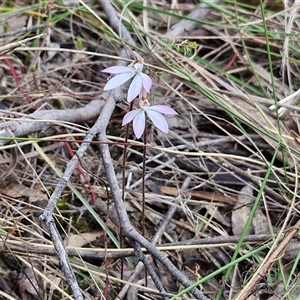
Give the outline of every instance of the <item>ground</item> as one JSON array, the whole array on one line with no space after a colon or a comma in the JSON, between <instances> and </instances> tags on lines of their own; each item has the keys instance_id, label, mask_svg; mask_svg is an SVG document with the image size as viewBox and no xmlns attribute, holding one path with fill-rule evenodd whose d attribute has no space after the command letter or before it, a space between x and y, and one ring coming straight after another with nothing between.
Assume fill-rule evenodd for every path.
<instances>
[{"instance_id":1,"label":"ground","mask_svg":"<svg viewBox=\"0 0 300 300\"><path fill-rule=\"evenodd\" d=\"M248 4L229 1L107 1L4 1L0 8L0 152L0 210L1 226L0 299L298 299L299 289L298 248L299 214L298 210L299 112L299 36L298 4L274 2ZM142 75L138 72L124 83L119 76L102 70L116 65L136 68L138 63L142 65ZM140 84L146 86L146 78L150 78L152 85L144 95L130 98L130 87L139 88L134 78L142 78ZM127 112L138 110L145 120L137 117L124 126ZM113 83L113 88L107 88L107 82Z\"/></svg>"}]
</instances>

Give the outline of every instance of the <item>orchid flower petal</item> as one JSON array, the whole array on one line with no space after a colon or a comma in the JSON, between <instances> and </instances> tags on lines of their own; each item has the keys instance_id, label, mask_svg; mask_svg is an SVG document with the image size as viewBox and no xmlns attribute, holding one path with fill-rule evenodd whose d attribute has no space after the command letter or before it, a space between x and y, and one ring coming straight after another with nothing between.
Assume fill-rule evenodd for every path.
<instances>
[{"instance_id":1,"label":"orchid flower petal","mask_svg":"<svg viewBox=\"0 0 300 300\"><path fill-rule=\"evenodd\" d=\"M132 72L126 72L128 73L124 73L118 74L111 78L106 84L103 89L104 91L113 89L121 85L127 81L134 76L134 73Z\"/></svg>"},{"instance_id":2,"label":"orchid flower petal","mask_svg":"<svg viewBox=\"0 0 300 300\"><path fill-rule=\"evenodd\" d=\"M166 133L168 133L169 129L168 124L165 118L161 113L151 109L145 109L146 112L149 117L155 126L162 131Z\"/></svg>"},{"instance_id":3,"label":"orchid flower petal","mask_svg":"<svg viewBox=\"0 0 300 300\"><path fill-rule=\"evenodd\" d=\"M145 89L147 93L151 93L150 92L152 85L152 80L147 74L141 73L140 74L140 75L142 79L143 88Z\"/></svg>"},{"instance_id":4,"label":"orchid flower petal","mask_svg":"<svg viewBox=\"0 0 300 300\"><path fill-rule=\"evenodd\" d=\"M137 73L141 73L143 69L143 65L140 63L135 63L133 66L135 70Z\"/></svg>"},{"instance_id":5,"label":"orchid flower petal","mask_svg":"<svg viewBox=\"0 0 300 300\"><path fill-rule=\"evenodd\" d=\"M130 85L127 96L127 101L130 102L135 99L140 92L142 88L143 85L142 78L140 75L141 74L136 74L136 75L133 80L131 84Z\"/></svg>"},{"instance_id":6,"label":"orchid flower petal","mask_svg":"<svg viewBox=\"0 0 300 300\"><path fill-rule=\"evenodd\" d=\"M136 109L134 110L133 110L127 113L126 114L123 118L122 125L123 126L127 124L132 121L141 110L142 109Z\"/></svg>"},{"instance_id":7,"label":"orchid flower petal","mask_svg":"<svg viewBox=\"0 0 300 300\"><path fill-rule=\"evenodd\" d=\"M159 112L163 114L172 115L178 115L178 114L175 110L168 106L162 105L153 105L155 106L150 106L150 107L146 109L151 110L153 110Z\"/></svg>"},{"instance_id":8,"label":"orchid flower petal","mask_svg":"<svg viewBox=\"0 0 300 300\"><path fill-rule=\"evenodd\" d=\"M145 117L145 113L143 109L139 109L139 111L136 115L133 120L133 128L135 136L139 139L142 135L145 129L145 122L146 124Z\"/></svg>"},{"instance_id":9,"label":"orchid flower petal","mask_svg":"<svg viewBox=\"0 0 300 300\"><path fill-rule=\"evenodd\" d=\"M117 74L130 72L134 72L133 68L128 66L111 66L113 67L109 67L101 71L102 72L114 74Z\"/></svg>"}]
</instances>

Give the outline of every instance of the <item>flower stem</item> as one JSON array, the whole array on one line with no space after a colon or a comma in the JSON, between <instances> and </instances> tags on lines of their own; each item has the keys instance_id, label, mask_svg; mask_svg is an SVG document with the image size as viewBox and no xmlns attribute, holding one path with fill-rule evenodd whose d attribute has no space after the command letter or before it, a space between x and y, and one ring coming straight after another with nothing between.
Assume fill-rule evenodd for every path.
<instances>
[{"instance_id":1,"label":"flower stem","mask_svg":"<svg viewBox=\"0 0 300 300\"><path fill-rule=\"evenodd\" d=\"M124 203L125 199L125 185L126 187L125 180L125 168L127 153L127 146L129 131L129 127L127 124L125 132L124 145L123 159L122 166L122 200ZM121 258L121 276L120 274L121 279L123 279L124 269L124 260L125 259ZM123 246L123 242L124 242L122 234L122 228L120 225L120 247L122 250ZM133 107L133 100L130 104L129 112L130 111L131 111Z\"/></svg>"},{"instance_id":2,"label":"flower stem","mask_svg":"<svg viewBox=\"0 0 300 300\"><path fill-rule=\"evenodd\" d=\"M143 140L144 144L143 149L143 156L142 175L142 236L145 237L145 184L146 166L146 156L147 132L147 126L145 126L145 128L143 136ZM145 287L147 287L147 270L145 266Z\"/></svg>"}]
</instances>

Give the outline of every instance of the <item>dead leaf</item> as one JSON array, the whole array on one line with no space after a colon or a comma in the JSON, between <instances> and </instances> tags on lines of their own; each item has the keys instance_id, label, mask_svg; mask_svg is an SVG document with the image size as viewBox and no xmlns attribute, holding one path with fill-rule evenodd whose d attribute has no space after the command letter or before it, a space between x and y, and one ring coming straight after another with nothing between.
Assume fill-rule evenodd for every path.
<instances>
[{"instance_id":1,"label":"dead leaf","mask_svg":"<svg viewBox=\"0 0 300 300\"><path fill-rule=\"evenodd\" d=\"M14 31L19 29L25 26L28 18L26 15L16 14L13 15L9 17L4 17L4 15L3 13L3 17L0 18L0 24L1 22L0 29L0 34L3 34L7 32L8 31ZM12 37L8 37L4 39L0 39L0 46L7 44L15 38L13 35Z\"/></svg>"},{"instance_id":2,"label":"dead leaf","mask_svg":"<svg viewBox=\"0 0 300 300\"><path fill-rule=\"evenodd\" d=\"M285 294L286 296L286 289L283 283L281 283L282 282L282 278L280 278L276 281L280 283L275 287L274 291L274 295L269 298L268 300L274 300L283 299L287 299L287 297L284 297ZM288 299L293 300L299 300L300 289L299 285L294 291L293 289L293 293L289 292L288 291ZM287 278L289 277L290 273L285 270L284 271L284 277ZM281 277L280 274L279 276Z\"/></svg>"},{"instance_id":3,"label":"dead leaf","mask_svg":"<svg viewBox=\"0 0 300 300\"><path fill-rule=\"evenodd\" d=\"M238 196L238 200L234 207L231 218L232 218L232 230L234 235L240 235L242 232L245 226L251 211L251 208L254 201L253 192L253 188L249 185L247 185L240 191L240 195ZM254 225L250 224L247 234L249 234L253 233L253 226Z\"/></svg>"},{"instance_id":4,"label":"dead leaf","mask_svg":"<svg viewBox=\"0 0 300 300\"><path fill-rule=\"evenodd\" d=\"M184 191L184 195L195 198L207 200L211 202L221 202L229 204L235 204L237 200L235 196L228 196L222 193L218 192L214 192L202 191L193 190L191 191ZM178 188L174 187L163 186L159 186L160 191L165 194L170 195L176 196L179 192Z\"/></svg>"},{"instance_id":5,"label":"dead leaf","mask_svg":"<svg viewBox=\"0 0 300 300\"><path fill-rule=\"evenodd\" d=\"M37 273L35 273L33 268L31 267L27 267L27 266L23 268L22 273L20 273L17 281L18 283L19 290L22 296L22 299L27 299L29 294L35 299L41 299L43 294L42 288L41 279ZM36 262L32 262L33 266L39 269L40 269L40 265L39 262L34 261Z\"/></svg>"},{"instance_id":6,"label":"dead leaf","mask_svg":"<svg viewBox=\"0 0 300 300\"><path fill-rule=\"evenodd\" d=\"M7 294L15 298L17 298L17 296L14 291L13 291L9 285L9 284L0 273L0 287L1 291L2 291Z\"/></svg>"},{"instance_id":7,"label":"dead leaf","mask_svg":"<svg viewBox=\"0 0 300 300\"><path fill-rule=\"evenodd\" d=\"M257 293L251 295L246 299L249 300L259 300L261 297L260 293L257 292Z\"/></svg>"},{"instance_id":8,"label":"dead leaf","mask_svg":"<svg viewBox=\"0 0 300 300\"><path fill-rule=\"evenodd\" d=\"M25 186L21 184L16 183L12 183L5 186L0 186L0 193L4 194L12 198L16 198L27 197L29 198L29 202L32 203L38 201L48 201L48 197L47 196L42 190L38 189L32 189Z\"/></svg>"},{"instance_id":9,"label":"dead leaf","mask_svg":"<svg viewBox=\"0 0 300 300\"><path fill-rule=\"evenodd\" d=\"M54 50L51 50L47 51L47 61L51 60L58 52ZM60 49L60 45L61 44L57 43L51 42L53 43L50 43L49 47L52 49Z\"/></svg>"},{"instance_id":10,"label":"dead leaf","mask_svg":"<svg viewBox=\"0 0 300 300\"><path fill-rule=\"evenodd\" d=\"M258 207L256 211L252 222L254 230L254 233L258 235L261 234L270 234L270 231L267 219L265 215L263 213L260 207Z\"/></svg>"},{"instance_id":11,"label":"dead leaf","mask_svg":"<svg viewBox=\"0 0 300 300\"><path fill-rule=\"evenodd\" d=\"M51 295L52 297L55 290L56 290L55 286L59 286L62 280L63 279L58 276L54 274L47 274L47 278L50 279L48 280L54 284L52 284L49 285L48 298L49 299L53 299L54 297L52 298Z\"/></svg>"},{"instance_id":12,"label":"dead leaf","mask_svg":"<svg viewBox=\"0 0 300 300\"><path fill-rule=\"evenodd\" d=\"M204 206L209 214L215 219L222 224L228 227L230 227L231 226L230 221L228 217L228 216L221 212L220 211L218 207L210 204L208 204Z\"/></svg>"},{"instance_id":13,"label":"dead leaf","mask_svg":"<svg viewBox=\"0 0 300 300\"><path fill-rule=\"evenodd\" d=\"M295 260L299 252L300 244L300 242L295 240L291 240L293 241L290 241L286 247L285 246L284 257L283 255L284 260L288 261L292 261Z\"/></svg>"},{"instance_id":14,"label":"dead leaf","mask_svg":"<svg viewBox=\"0 0 300 300\"><path fill-rule=\"evenodd\" d=\"M80 247L81 247L96 240L98 237L103 235L103 233L102 231L98 231L98 232L85 233L79 234L69 234L66 239L67 243L67 246Z\"/></svg>"}]
</instances>

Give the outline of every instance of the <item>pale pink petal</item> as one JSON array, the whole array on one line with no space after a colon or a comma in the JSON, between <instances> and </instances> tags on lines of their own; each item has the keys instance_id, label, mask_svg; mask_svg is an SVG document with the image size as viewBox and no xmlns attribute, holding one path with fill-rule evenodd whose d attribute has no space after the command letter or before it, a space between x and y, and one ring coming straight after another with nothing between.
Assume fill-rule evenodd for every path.
<instances>
[{"instance_id":1,"label":"pale pink petal","mask_svg":"<svg viewBox=\"0 0 300 300\"><path fill-rule=\"evenodd\" d=\"M130 79L134 76L134 73L132 72L128 72L126 73L118 74L116 75L107 82L103 89L104 91L113 89L121 85Z\"/></svg>"},{"instance_id":2,"label":"pale pink petal","mask_svg":"<svg viewBox=\"0 0 300 300\"><path fill-rule=\"evenodd\" d=\"M149 94L152 86L152 79L147 75L143 73L140 73L141 78L142 76L142 81L143 87Z\"/></svg>"},{"instance_id":3,"label":"pale pink petal","mask_svg":"<svg viewBox=\"0 0 300 300\"><path fill-rule=\"evenodd\" d=\"M140 92L142 88L142 77L138 74L136 74L136 75L131 83L128 91L127 100L129 102L133 101L137 96Z\"/></svg>"},{"instance_id":4,"label":"pale pink petal","mask_svg":"<svg viewBox=\"0 0 300 300\"><path fill-rule=\"evenodd\" d=\"M143 66L143 65L139 63L135 63L133 66L137 73L138 73L142 72Z\"/></svg>"},{"instance_id":5,"label":"pale pink petal","mask_svg":"<svg viewBox=\"0 0 300 300\"><path fill-rule=\"evenodd\" d=\"M139 139L142 135L145 129L145 114L144 110L140 109L139 108L139 113L137 114L133 120L133 129L136 136Z\"/></svg>"},{"instance_id":6,"label":"pale pink petal","mask_svg":"<svg viewBox=\"0 0 300 300\"><path fill-rule=\"evenodd\" d=\"M125 73L130 72L134 72L132 68L127 66L111 66L113 67L109 67L101 71L102 72L114 74Z\"/></svg>"},{"instance_id":7,"label":"pale pink petal","mask_svg":"<svg viewBox=\"0 0 300 300\"><path fill-rule=\"evenodd\" d=\"M127 124L132 121L135 117L141 110L142 109L137 109L133 110L127 113L126 114L123 118L122 125L123 126Z\"/></svg>"},{"instance_id":8,"label":"pale pink petal","mask_svg":"<svg viewBox=\"0 0 300 300\"><path fill-rule=\"evenodd\" d=\"M155 126L162 131L166 133L169 131L168 124L165 118L160 112L150 109L151 107L147 109L145 109L145 110L147 114Z\"/></svg>"},{"instance_id":9,"label":"pale pink petal","mask_svg":"<svg viewBox=\"0 0 300 300\"><path fill-rule=\"evenodd\" d=\"M153 105L155 106L150 106L148 109L160 112L161 113L169 115L178 115L178 114L175 110L168 106L162 105Z\"/></svg>"}]
</instances>

